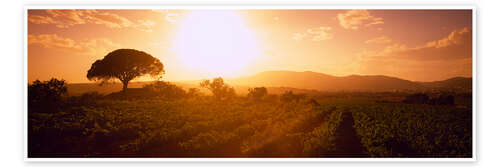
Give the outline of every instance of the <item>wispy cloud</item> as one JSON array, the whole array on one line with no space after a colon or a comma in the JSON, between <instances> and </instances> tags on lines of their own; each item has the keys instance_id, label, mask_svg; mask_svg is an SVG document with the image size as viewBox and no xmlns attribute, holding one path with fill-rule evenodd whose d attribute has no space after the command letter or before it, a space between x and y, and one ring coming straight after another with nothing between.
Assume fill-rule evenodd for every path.
<instances>
[{"instance_id":1,"label":"wispy cloud","mask_svg":"<svg viewBox=\"0 0 500 167\"><path fill-rule=\"evenodd\" d=\"M109 28L135 28L142 31L151 32L152 28L155 24L154 21L148 20L144 20L132 21L128 19L117 14L102 11L94 10L46 10L47 15L40 15L28 14L28 21L35 24L52 24L59 28L68 28L76 25L85 24L96 24L103 25Z\"/></svg>"},{"instance_id":2,"label":"wispy cloud","mask_svg":"<svg viewBox=\"0 0 500 167\"><path fill-rule=\"evenodd\" d=\"M88 20L86 21L88 22L96 24L101 24L107 26L105 27L114 28L122 28L135 26L133 22L128 19L124 17L118 16L120 15L110 13L102 12L92 12L86 16Z\"/></svg>"},{"instance_id":3,"label":"wispy cloud","mask_svg":"<svg viewBox=\"0 0 500 167\"><path fill-rule=\"evenodd\" d=\"M353 62L352 66L358 68L359 73L370 74L384 74L396 76L413 76L409 79L426 81L437 80L448 77L461 76L466 76L472 73L472 34L470 28L464 28L455 30L445 37L427 42L413 47L402 44L393 43L378 51L366 50L356 55L357 59ZM429 75L431 73L434 75Z\"/></svg>"},{"instance_id":4,"label":"wispy cloud","mask_svg":"<svg viewBox=\"0 0 500 167\"><path fill-rule=\"evenodd\" d=\"M331 39L333 38L333 34L330 32L331 28L332 27L326 27L322 26L322 27L311 28L307 29L305 33L296 33L292 34L292 39L298 41L309 39L313 41L321 41Z\"/></svg>"},{"instance_id":5,"label":"wispy cloud","mask_svg":"<svg viewBox=\"0 0 500 167\"><path fill-rule=\"evenodd\" d=\"M29 14L28 17L28 21L37 24L54 24L56 27L61 28L67 28L75 25L82 24L86 23L86 19L85 15L86 15L96 11L93 10L45 10L48 15L37 15Z\"/></svg>"},{"instance_id":6,"label":"wispy cloud","mask_svg":"<svg viewBox=\"0 0 500 167\"><path fill-rule=\"evenodd\" d=\"M292 39L296 41L300 41L305 39L307 36L307 34L305 33L293 33L292 35Z\"/></svg>"},{"instance_id":7,"label":"wispy cloud","mask_svg":"<svg viewBox=\"0 0 500 167\"><path fill-rule=\"evenodd\" d=\"M371 39L365 41L366 44L387 44L392 42L392 39L386 36L382 36L380 37L379 37Z\"/></svg>"},{"instance_id":8,"label":"wispy cloud","mask_svg":"<svg viewBox=\"0 0 500 167\"><path fill-rule=\"evenodd\" d=\"M120 45L112 42L111 40L105 38L101 38L88 40L76 41L69 38L65 38L55 34L41 34L37 35L29 34L28 37L28 45L40 45L45 48L53 49L61 51L70 51L77 54L86 54L95 55L104 52L108 52L112 50L120 48Z\"/></svg>"},{"instance_id":9,"label":"wispy cloud","mask_svg":"<svg viewBox=\"0 0 500 167\"><path fill-rule=\"evenodd\" d=\"M367 10L350 10L346 12L338 14L337 17L337 21L338 19L339 23L343 28L348 29L357 30L363 27L368 27L374 25L384 24L383 18L374 16Z\"/></svg>"},{"instance_id":10,"label":"wispy cloud","mask_svg":"<svg viewBox=\"0 0 500 167\"><path fill-rule=\"evenodd\" d=\"M472 53L472 34L470 28L464 28L462 29L454 30L447 36L441 39L430 41L422 45L411 47L401 44L393 44L388 46L381 52L376 56L379 57L395 59L403 59L426 60L437 60L456 59L467 58L471 57Z\"/></svg>"},{"instance_id":11,"label":"wispy cloud","mask_svg":"<svg viewBox=\"0 0 500 167\"><path fill-rule=\"evenodd\" d=\"M28 21L36 24L56 24L59 22L57 22L50 17L37 15L29 15L28 17Z\"/></svg>"},{"instance_id":12,"label":"wispy cloud","mask_svg":"<svg viewBox=\"0 0 500 167\"><path fill-rule=\"evenodd\" d=\"M308 33L312 36L312 40L315 41L321 41L331 39L333 37L332 33L328 32L331 30L331 27L319 27L317 28L312 28L307 30L307 34Z\"/></svg>"},{"instance_id":13,"label":"wispy cloud","mask_svg":"<svg viewBox=\"0 0 500 167\"><path fill-rule=\"evenodd\" d=\"M181 15L179 13L171 11L172 10L164 9L156 9L151 11L158 13L159 13L163 15L164 15L165 20L171 23L173 23L177 22L177 18Z\"/></svg>"},{"instance_id":14,"label":"wispy cloud","mask_svg":"<svg viewBox=\"0 0 500 167\"><path fill-rule=\"evenodd\" d=\"M138 20L137 24L135 26L136 29L147 32L152 32L152 28L156 25L156 22L149 20Z\"/></svg>"}]
</instances>

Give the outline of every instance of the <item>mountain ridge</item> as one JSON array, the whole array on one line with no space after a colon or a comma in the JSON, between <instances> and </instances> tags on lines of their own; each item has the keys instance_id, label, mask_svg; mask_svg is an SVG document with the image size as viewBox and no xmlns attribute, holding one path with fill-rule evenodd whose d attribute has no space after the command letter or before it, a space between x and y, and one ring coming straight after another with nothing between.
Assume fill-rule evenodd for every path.
<instances>
[{"instance_id":1,"label":"mountain ridge","mask_svg":"<svg viewBox=\"0 0 500 167\"><path fill-rule=\"evenodd\" d=\"M323 91L339 91L343 90L348 91L383 91L406 90L419 90L436 89L440 88L445 89L451 89L472 90L472 78L462 77L453 77L445 80L428 82L412 81L390 76L380 75L358 75L336 76L310 71L299 72L293 71L264 71L251 76L227 80L228 82L236 85L255 86L262 86L277 87L282 86L305 89L311 89Z\"/></svg>"}]
</instances>

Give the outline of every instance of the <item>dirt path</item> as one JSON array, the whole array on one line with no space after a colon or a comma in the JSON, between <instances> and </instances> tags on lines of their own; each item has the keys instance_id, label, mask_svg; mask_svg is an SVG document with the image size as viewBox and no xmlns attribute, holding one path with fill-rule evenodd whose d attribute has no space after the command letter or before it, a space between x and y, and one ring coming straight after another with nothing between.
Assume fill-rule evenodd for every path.
<instances>
[{"instance_id":1,"label":"dirt path","mask_svg":"<svg viewBox=\"0 0 500 167\"><path fill-rule=\"evenodd\" d=\"M344 112L342 115L342 120L335 133L335 143L336 151L328 153L328 157L336 157L351 158L368 157L368 155L363 152L363 147L360 142L360 140L356 133L355 129L353 128L354 122L352 115L352 112Z\"/></svg>"}]
</instances>

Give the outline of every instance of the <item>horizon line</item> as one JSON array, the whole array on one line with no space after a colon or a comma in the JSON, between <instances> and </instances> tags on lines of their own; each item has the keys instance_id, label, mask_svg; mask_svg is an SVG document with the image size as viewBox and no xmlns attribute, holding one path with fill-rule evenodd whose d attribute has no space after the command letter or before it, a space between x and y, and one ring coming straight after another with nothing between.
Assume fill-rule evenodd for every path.
<instances>
[{"instance_id":1,"label":"horizon line","mask_svg":"<svg viewBox=\"0 0 500 167\"><path fill-rule=\"evenodd\" d=\"M340 75L338 76L325 73L317 72L308 70L304 71L281 70L269 70L267 71L263 71L250 75L238 77L234 78L235 77L228 77L226 78L222 77L223 79L230 80L242 78L251 77L262 73L269 72L291 72L302 73L309 72L321 74L326 75L333 77L339 77L360 76L381 76L395 78L412 82L435 82L447 80L454 78L462 77L463 78L473 78L473 76L469 77L465 76L456 76L443 79L440 80L424 81L411 80L393 76L380 74L366 74L368 75L362 74L356 74ZM207 79L207 78L202 78L200 79L180 80L161 80L159 81L171 82L188 82L199 81ZM94 81L89 81L87 82L69 82L67 83L76 84L82 84L97 83ZM159 80L150 80L148 81L132 81L129 83L146 82L152 82L157 81ZM29 80L28 84L34 81L40 79L35 79L30 82ZM63 79L65 78L61 78L51 77L54 78L59 79ZM218 77L214 77L212 78L208 78L210 79L216 78Z\"/></svg>"}]
</instances>

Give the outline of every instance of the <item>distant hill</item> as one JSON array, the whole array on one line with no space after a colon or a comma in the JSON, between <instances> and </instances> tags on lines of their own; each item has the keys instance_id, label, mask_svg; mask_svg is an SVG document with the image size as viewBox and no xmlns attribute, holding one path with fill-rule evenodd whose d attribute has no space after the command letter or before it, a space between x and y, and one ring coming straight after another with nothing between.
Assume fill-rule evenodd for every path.
<instances>
[{"instance_id":1,"label":"distant hill","mask_svg":"<svg viewBox=\"0 0 500 167\"><path fill-rule=\"evenodd\" d=\"M308 71L304 72L280 71L266 71L250 77L236 79L231 81L232 82L237 85L266 86L285 86L306 89L314 89L324 91L339 91L343 90L348 91L383 91L402 90L409 89L413 90L418 89L424 89L423 85L418 83L393 77L379 75L367 76L353 75L342 77L338 77L325 74Z\"/></svg>"},{"instance_id":2,"label":"distant hill","mask_svg":"<svg viewBox=\"0 0 500 167\"><path fill-rule=\"evenodd\" d=\"M456 77L441 81L429 82L416 82L388 76L378 75L353 75L340 77L309 71L302 72L284 71L265 71L249 77L230 79L225 78L226 82L235 87L237 93L242 94L246 94L249 87L266 86L269 92L279 94L289 90L299 93L325 91L367 91L371 92L390 91L411 91L434 90L441 90L465 92L472 92L472 78ZM68 84L68 90L71 95L76 95L91 91L96 91L100 93L107 94L114 92L121 91L122 85L118 82L100 86L94 83ZM187 90L189 88L198 87L199 81L186 81L182 82L171 82ZM131 82L129 85L130 88L139 88L152 82Z\"/></svg>"},{"instance_id":3,"label":"distant hill","mask_svg":"<svg viewBox=\"0 0 500 167\"><path fill-rule=\"evenodd\" d=\"M418 82L428 88L436 89L455 90L468 90L472 91L472 89L473 83L472 78L460 77L456 77L441 81L429 82Z\"/></svg>"},{"instance_id":4,"label":"distant hill","mask_svg":"<svg viewBox=\"0 0 500 167\"><path fill-rule=\"evenodd\" d=\"M447 80L431 82L416 82L388 76L378 75L353 75L341 77L328 75L326 74L308 71L303 72L283 71L265 71L252 76L230 80L230 82L236 85L259 86L264 86L273 87L282 86L305 89L310 89L322 91L383 91L406 90L431 90L440 89L458 91L472 91L472 78L458 77L447 79Z\"/></svg>"}]
</instances>

